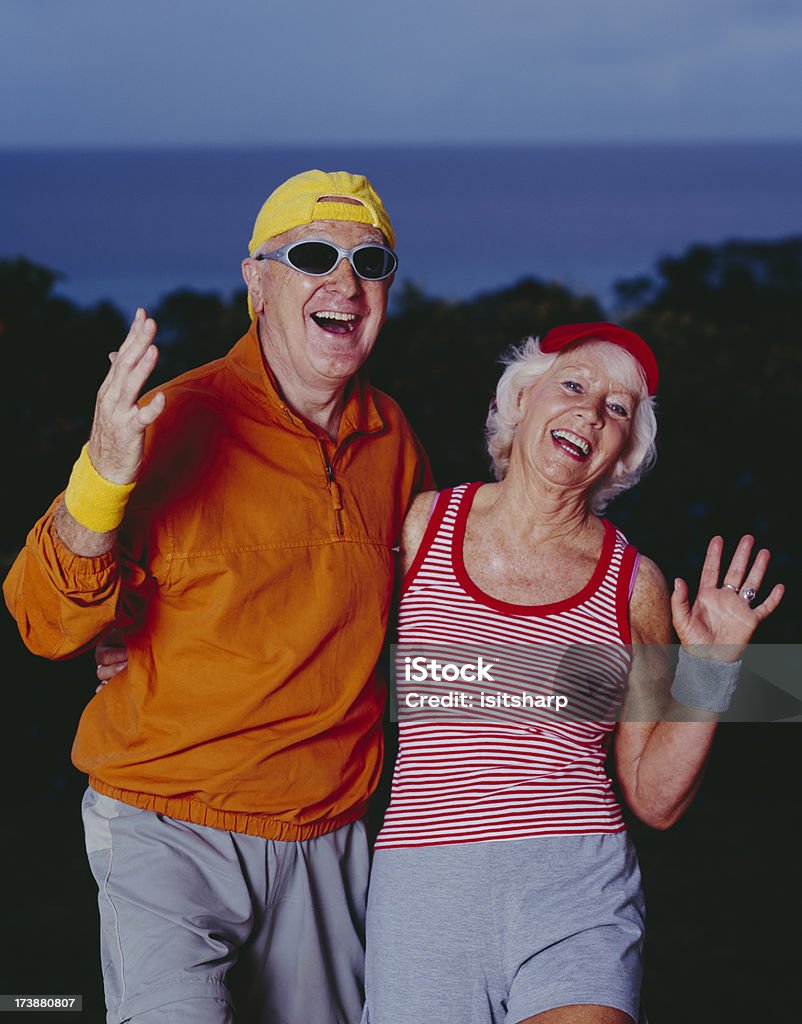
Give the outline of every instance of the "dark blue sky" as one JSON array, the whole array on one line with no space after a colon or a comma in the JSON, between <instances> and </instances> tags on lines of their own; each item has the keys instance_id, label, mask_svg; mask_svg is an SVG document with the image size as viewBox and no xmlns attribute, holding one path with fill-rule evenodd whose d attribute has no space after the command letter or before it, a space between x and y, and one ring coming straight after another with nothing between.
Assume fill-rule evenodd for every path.
<instances>
[{"instance_id":1,"label":"dark blue sky","mask_svg":"<svg viewBox=\"0 0 802 1024\"><path fill-rule=\"evenodd\" d=\"M374 0L370 4L344 0L331 5L315 0L135 0L0 0L4 56L0 64L0 146L85 145L267 145L291 142L513 142L666 139L802 139L802 6L794 0Z\"/></svg>"}]
</instances>

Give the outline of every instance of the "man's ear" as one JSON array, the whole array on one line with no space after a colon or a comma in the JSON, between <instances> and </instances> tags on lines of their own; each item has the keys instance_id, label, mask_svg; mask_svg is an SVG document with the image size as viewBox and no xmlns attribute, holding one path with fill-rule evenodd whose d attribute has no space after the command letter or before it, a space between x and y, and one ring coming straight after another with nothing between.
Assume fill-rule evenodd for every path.
<instances>
[{"instance_id":1,"label":"man's ear","mask_svg":"<svg viewBox=\"0 0 802 1024\"><path fill-rule=\"evenodd\" d=\"M256 261L249 257L243 260L241 265L242 275L248 291L251 306L255 315L258 315L264 308L265 303L264 299L262 274Z\"/></svg>"}]
</instances>

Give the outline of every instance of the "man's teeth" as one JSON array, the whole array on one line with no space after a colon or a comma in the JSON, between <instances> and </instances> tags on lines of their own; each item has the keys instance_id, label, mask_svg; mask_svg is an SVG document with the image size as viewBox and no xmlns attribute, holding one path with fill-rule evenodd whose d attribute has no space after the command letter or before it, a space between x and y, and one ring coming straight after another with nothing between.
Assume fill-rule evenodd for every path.
<instances>
[{"instance_id":1,"label":"man's teeth","mask_svg":"<svg viewBox=\"0 0 802 1024\"><path fill-rule=\"evenodd\" d=\"M586 456L590 453L591 447L589 443L579 436L567 430L558 429L552 432L552 436L556 438L565 440L579 449Z\"/></svg>"},{"instance_id":2,"label":"man's teeth","mask_svg":"<svg viewBox=\"0 0 802 1024\"><path fill-rule=\"evenodd\" d=\"M325 319L337 321L350 322L355 321L358 317L354 314L335 311L319 311L312 315L318 319Z\"/></svg>"}]
</instances>

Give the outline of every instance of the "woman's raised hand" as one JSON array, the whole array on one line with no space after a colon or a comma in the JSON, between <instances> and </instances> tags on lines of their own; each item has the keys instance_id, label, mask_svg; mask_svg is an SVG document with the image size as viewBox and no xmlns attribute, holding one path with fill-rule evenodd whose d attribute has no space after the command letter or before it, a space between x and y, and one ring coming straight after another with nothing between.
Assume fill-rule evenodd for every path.
<instances>
[{"instance_id":1,"label":"woman's raised hand","mask_svg":"<svg viewBox=\"0 0 802 1024\"><path fill-rule=\"evenodd\" d=\"M739 659L759 624L777 608L784 593L783 584L777 584L760 604L754 604L770 559L769 550L761 549L749 566L754 538L746 534L741 539L720 585L719 580L724 542L721 536L714 536L709 543L700 579L699 589L693 605L689 604L687 583L677 578L671 598L672 616L675 630L683 647L689 648L698 645L716 649L709 652L691 651L720 661L735 661Z\"/></svg>"}]
</instances>

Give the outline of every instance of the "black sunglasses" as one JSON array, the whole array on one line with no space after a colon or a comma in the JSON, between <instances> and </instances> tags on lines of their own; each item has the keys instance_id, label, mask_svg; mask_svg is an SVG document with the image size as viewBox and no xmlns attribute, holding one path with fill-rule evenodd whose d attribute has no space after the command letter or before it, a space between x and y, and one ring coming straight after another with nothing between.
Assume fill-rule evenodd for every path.
<instances>
[{"instance_id":1,"label":"black sunglasses","mask_svg":"<svg viewBox=\"0 0 802 1024\"><path fill-rule=\"evenodd\" d=\"M379 244L363 244L350 249L344 249L329 241L312 239L292 243L270 252L254 255L255 260L275 260L310 276L323 276L333 271L343 257L348 260L357 276L367 281L378 281L389 277L397 269L398 259L393 250Z\"/></svg>"}]
</instances>

